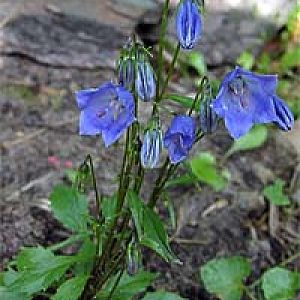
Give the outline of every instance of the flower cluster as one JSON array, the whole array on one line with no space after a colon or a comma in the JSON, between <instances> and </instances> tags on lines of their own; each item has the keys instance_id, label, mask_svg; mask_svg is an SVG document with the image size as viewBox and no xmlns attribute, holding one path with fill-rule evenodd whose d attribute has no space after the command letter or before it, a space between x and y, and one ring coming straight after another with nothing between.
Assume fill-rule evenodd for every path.
<instances>
[{"instance_id":1,"label":"flower cluster","mask_svg":"<svg viewBox=\"0 0 300 300\"><path fill-rule=\"evenodd\" d=\"M135 121L139 122L136 108L138 99L147 102L155 100L153 113L146 128L140 152L140 163L145 168L153 168L158 165L163 146L168 150L170 162L176 164L186 159L190 150L200 134L209 134L216 131L219 117L224 119L227 128L232 137L239 138L248 132L255 123L273 123L283 130L290 130L294 122L293 116L286 104L276 95L277 77L273 75L259 75L238 67L226 75L220 87L217 97L213 99L210 85L203 85L198 94L202 100L199 105L197 95L192 110L186 115L178 115L174 117L164 136L161 130L157 107L161 91L156 96L156 77L150 62L149 51L140 44L131 40L123 49L118 64L118 85L109 82L95 89L82 90L76 93L78 105L81 111L80 120L80 135L102 135L105 146L109 146L119 139L122 135ZM201 6L199 0L182 0L179 4L177 12L176 26L179 43L183 49L192 49L201 35ZM199 117L192 117L192 113L196 111L198 106Z\"/></svg>"}]
</instances>

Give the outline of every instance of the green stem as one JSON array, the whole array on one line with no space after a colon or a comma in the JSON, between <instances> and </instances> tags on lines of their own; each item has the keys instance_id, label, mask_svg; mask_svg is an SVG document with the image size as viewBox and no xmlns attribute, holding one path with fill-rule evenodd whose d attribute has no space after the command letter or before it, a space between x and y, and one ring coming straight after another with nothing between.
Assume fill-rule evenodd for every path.
<instances>
[{"instance_id":1,"label":"green stem","mask_svg":"<svg viewBox=\"0 0 300 300\"><path fill-rule=\"evenodd\" d=\"M257 299L251 292L248 287L244 286L244 290L249 299L253 300L257 300Z\"/></svg>"},{"instance_id":2,"label":"green stem","mask_svg":"<svg viewBox=\"0 0 300 300\"><path fill-rule=\"evenodd\" d=\"M157 75L156 94L156 98L153 104L153 108L152 115L153 117L157 112L157 108L158 110L157 104L160 100L160 91L162 79L163 67L164 63L163 62L163 58L164 40L167 28L168 20L168 15L170 0L166 0L163 8L162 17L162 23L160 29L159 45L158 56L158 68Z\"/></svg>"},{"instance_id":3,"label":"green stem","mask_svg":"<svg viewBox=\"0 0 300 300\"><path fill-rule=\"evenodd\" d=\"M300 256L300 252L297 252L297 253L291 256L287 259L281 262L280 264L281 266L285 266L295 260L299 258Z\"/></svg>"},{"instance_id":4,"label":"green stem","mask_svg":"<svg viewBox=\"0 0 300 300\"><path fill-rule=\"evenodd\" d=\"M98 191L96 178L94 168L92 157L89 153L86 158L86 161L88 161L90 166L92 178L93 189L94 189L96 201L97 219L100 220L101 220L101 197Z\"/></svg>"},{"instance_id":5,"label":"green stem","mask_svg":"<svg viewBox=\"0 0 300 300\"><path fill-rule=\"evenodd\" d=\"M165 80L163 84L161 92L157 101L157 103L159 103L163 97L164 93L173 74L178 57L181 47L179 41L176 48L176 49L174 53L172 61L167 74L167 78Z\"/></svg>"}]
</instances>

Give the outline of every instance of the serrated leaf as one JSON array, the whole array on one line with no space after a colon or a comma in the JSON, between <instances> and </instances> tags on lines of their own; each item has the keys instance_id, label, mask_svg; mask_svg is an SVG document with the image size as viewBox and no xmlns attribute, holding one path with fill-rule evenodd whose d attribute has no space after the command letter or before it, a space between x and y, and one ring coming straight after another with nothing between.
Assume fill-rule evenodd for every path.
<instances>
[{"instance_id":1,"label":"serrated leaf","mask_svg":"<svg viewBox=\"0 0 300 300\"><path fill-rule=\"evenodd\" d=\"M36 248L27 248L22 250L17 259L17 263L18 271L9 278L6 278L8 290L12 292L23 293L30 295L46 289L54 282L60 279L71 266L77 261L77 257L59 256L55 256L50 250L40 247Z\"/></svg>"},{"instance_id":2,"label":"serrated leaf","mask_svg":"<svg viewBox=\"0 0 300 300\"><path fill-rule=\"evenodd\" d=\"M267 128L266 127L262 125L257 125L259 126L256 126L245 135L242 137L238 139L234 140L233 144L230 149L229 149L225 155L226 159L227 158L233 154L240 151L245 151L255 149L260 147L266 142L268 134Z\"/></svg>"},{"instance_id":3,"label":"serrated leaf","mask_svg":"<svg viewBox=\"0 0 300 300\"><path fill-rule=\"evenodd\" d=\"M206 289L211 293L215 295L222 300L240 300L242 296L244 287L243 280L250 275L251 271L251 266L249 262L246 258L238 256L227 258L214 259L205 264L201 269L201 278L203 282Z\"/></svg>"},{"instance_id":4,"label":"serrated leaf","mask_svg":"<svg viewBox=\"0 0 300 300\"><path fill-rule=\"evenodd\" d=\"M176 261L177 259L173 253L169 245L168 241L168 237L163 224L157 214L155 213L143 203L143 201L132 191L128 191L128 204L132 214L140 243L156 252L161 256L167 261Z\"/></svg>"},{"instance_id":5,"label":"serrated leaf","mask_svg":"<svg viewBox=\"0 0 300 300\"><path fill-rule=\"evenodd\" d=\"M73 231L78 232L87 230L87 222L89 213L88 210L88 202L86 196L79 193L73 188L65 186L56 186L54 190L50 197L51 205L54 215L59 221L63 223L65 227Z\"/></svg>"},{"instance_id":6,"label":"serrated leaf","mask_svg":"<svg viewBox=\"0 0 300 300\"><path fill-rule=\"evenodd\" d=\"M263 195L272 203L278 206L283 206L288 205L290 204L290 200L287 196L283 194L283 187L284 189L285 182L280 179L277 179L273 184L265 187L263 191Z\"/></svg>"},{"instance_id":7,"label":"serrated leaf","mask_svg":"<svg viewBox=\"0 0 300 300\"><path fill-rule=\"evenodd\" d=\"M173 293L162 291L156 291L158 292L148 293L147 293L143 300L182 300L185 298L180 297L180 296Z\"/></svg>"},{"instance_id":8,"label":"serrated leaf","mask_svg":"<svg viewBox=\"0 0 300 300\"><path fill-rule=\"evenodd\" d=\"M66 281L58 288L57 293L50 299L55 300L78 300L82 293L86 283L89 277L88 275L80 275Z\"/></svg>"},{"instance_id":9,"label":"serrated leaf","mask_svg":"<svg viewBox=\"0 0 300 300\"><path fill-rule=\"evenodd\" d=\"M144 291L154 280L158 276L154 273L142 271L134 276L130 276L124 272L119 283L117 287L112 296L111 300L131 300L137 294ZM105 288L97 295L97 299L102 300L106 300L110 294L111 290L113 287L117 279L117 275L111 279Z\"/></svg>"},{"instance_id":10,"label":"serrated leaf","mask_svg":"<svg viewBox=\"0 0 300 300\"><path fill-rule=\"evenodd\" d=\"M186 96L179 95L175 94L166 94L168 95L164 95L164 99L168 99L173 101L177 103L182 105L183 107L187 108L191 108L193 104L194 100L193 98Z\"/></svg>"},{"instance_id":11,"label":"serrated leaf","mask_svg":"<svg viewBox=\"0 0 300 300\"><path fill-rule=\"evenodd\" d=\"M208 152L203 152L198 155L189 161L191 169L193 173L198 179L199 180L213 187L216 191L220 191L221 190L226 186L228 182L227 178L223 172L219 172L217 168L215 157L210 153Z\"/></svg>"},{"instance_id":12,"label":"serrated leaf","mask_svg":"<svg viewBox=\"0 0 300 300\"><path fill-rule=\"evenodd\" d=\"M283 268L279 267L274 268L270 269L263 274L262 279L262 287L266 300L290 300L295 299L296 293L300 288L300 273L293 272Z\"/></svg>"}]
</instances>

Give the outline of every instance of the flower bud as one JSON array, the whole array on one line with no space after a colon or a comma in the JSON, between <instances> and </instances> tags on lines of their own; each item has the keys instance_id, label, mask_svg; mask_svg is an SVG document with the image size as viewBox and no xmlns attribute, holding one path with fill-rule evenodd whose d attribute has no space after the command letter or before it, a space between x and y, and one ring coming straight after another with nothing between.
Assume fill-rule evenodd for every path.
<instances>
[{"instance_id":1,"label":"flower bud","mask_svg":"<svg viewBox=\"0 0 300 300\"><path fill-rule=\"evenodd\" d=\"M127 271L128 275L133 276L137 274L140 268L141 263L140 260L140 253L137 247L134 243L131 242L128 247L127 250L126 263L127 261Z\"/></svg>"},{"instance_id":2,"label":"flower bud","mask_svg":"<svg viewBox=\"0 0 300 300\"><path fill-rule=\"evenodd\" d=\"M139 60L137 63L136 86L135 84L136 90L138 95L141 100L146 102L150 101L155 97L156 89L156 85L154 72L152 67L149 61L147 60Z\"/></svg>"},{"instance_id":3,"label":"flower bud","mask_svg":"<svg viewBox=\"0 0 300 300\"><path fill-rule=\"evenodd\" d=\"M199 3L195 0L182 0L179 5L176 21L176 26L177 36L179 41L182 48L187 49L192 49L195 45L201 34L201 30L202 24Z\"/></svg>"},{"instance_id":4,"label":"flower bud","mask_svg":"<svg viewBox=\"0 0 300 300\"><path fill-rule=\"evenodd\" d=\"M202 101L200 105L200 128L203 133L210 134L216 130L218 125L218 117L214 110L212 108L210 99L206 99Z\"/></svg>"},{"instance_id":5,"label":"flower bud","mask_svg":"<svg viewBox=\"0 0 300 300\"><path fill-rule=\"evenodd\" d=\"M149 129L146 133L144 137L144 139L141 150L141 162L143 167L146 168L154 168L158 163L160 155L162 148L162 134L159 128L155 128L153 129Z\"/></svg>"},{"instance_id":6,"label":"flower bud","mask_svg":"<svg viewBox=\"0 0 300 300\"><path fill-rule=\"evenodd\" d=\"M128 90L131 91L133 88L135 74L134 73L135 66L134 65L134 60L131 58L129 57L125 59L121 59L118 66L118 71L119 83L123 86Z\"/></svg>"}]
</instances>

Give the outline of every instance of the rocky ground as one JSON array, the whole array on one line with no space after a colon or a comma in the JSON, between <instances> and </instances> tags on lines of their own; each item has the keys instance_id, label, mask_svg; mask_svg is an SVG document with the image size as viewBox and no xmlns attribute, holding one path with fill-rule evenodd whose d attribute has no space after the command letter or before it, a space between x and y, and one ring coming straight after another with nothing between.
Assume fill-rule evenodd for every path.
<instances>
[{"instance_id":1,"label":"rocky ground","mask_svg":"<svg viewBox=\"0 0 300 300\"><path fill-rule=\"evenodd\" d=\"M120 48L132 31L136 31L147 44L156 45L161 2L152 0L145 1L125 0L81 1L32 1L14 1L1 1L0 30L0 177L0 269L4 267L4 263L17 252L22 245L49 244L64 238L68 234L52 217L48 207L48 197L55 184L66 180L64 171L66 167L79 165L88 152L96 157L97 175L103 193L110 194L115 187L113 182L118 170L117 158L121 150L121 144L106 150L100 141L94 138L85 138L78 136L78 112L74 98L74 91L82 87L96 86L103 81L115 78L114 66ZM220 193L214 193L207 186L200 192L191 187L172 189L172 196L176 201L179 229L173 235L172 247L181 260L185 262L183 267L169 266L153 256L146 264L149 269L159 271L163 274L155 285L179 293L189 299L209 299L198 280L199 265L214 257L241 253L251 258L257 275L268 266L282 260L297 248L300 233L299 220L299 209L287 212L272 208L264 201L261 192L264 185L279 177L289 182L294 176L293 199L299 204L300 184L296 177L299 171L299 123L291 134L280 134L272 132L265 146L261 149L232 156L226 163L232 177L230 185ZM268 9L258 1L247 1L246 9L243 1L207 1L208 8L205 14L203 38L199 47L205 56L211 76L220 76L235 64L236 59L243 50L248 49L257 55L267 39L276 34L284 24L289 5L294 1L278 1ZM232 142L225 131L221 131L210 138L206 138L197 151L209 149L220 159ZM185 93L191 92L189 85L185 87L178 83L174 87ZM150 173L144 193L151 188L154 173ZM60 158L60 163L53 161L53 156ZM168 31L173 35L172 21Z\"/></svg>"}]
</instances>

